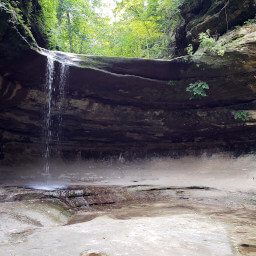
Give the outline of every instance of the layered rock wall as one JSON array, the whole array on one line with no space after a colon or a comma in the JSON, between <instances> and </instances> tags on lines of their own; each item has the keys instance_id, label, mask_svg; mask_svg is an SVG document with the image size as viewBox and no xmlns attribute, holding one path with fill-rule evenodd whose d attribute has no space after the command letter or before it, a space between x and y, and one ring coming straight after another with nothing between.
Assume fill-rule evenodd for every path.
<instances>
[{"instance_id":1,"label":"layered rock wall","mask_svg":"<svg viewBox=\"0 0 256 256\"><path fill-rule=\"evenodd\" d=\"M123 154L134 155L160 154L164 152L176 155L207 152L230 151L237 153L255 151L256 115L256 26L252 24L230 32L224 35L229 43L224 56L209 55L205 53L191 57L181 57L168 61L131 58L97 57L52 52L36 49L32 50L27 46L18 50L19 54L0 61L0 156L2 164L15 164L40 160L44 151L45 142L42 135L43 127L43 111L47 95L43 90L46 80L47 55L51 55L55 61L53 87L53 98L58 101L56 93L59 89L60 66L64 63L69 67L68 85L64 102L61 141L54 138L50 143L51 156L55 158L60 157L65 160L72 160ZM206 97L192 99L186 89L191 84L200 81L206 82L209 86ZM59 115L58 102L52 110L52 123L56 121ZM235 113L245 113L249 120L234 119Z\"/></svg>"}]
</instances>

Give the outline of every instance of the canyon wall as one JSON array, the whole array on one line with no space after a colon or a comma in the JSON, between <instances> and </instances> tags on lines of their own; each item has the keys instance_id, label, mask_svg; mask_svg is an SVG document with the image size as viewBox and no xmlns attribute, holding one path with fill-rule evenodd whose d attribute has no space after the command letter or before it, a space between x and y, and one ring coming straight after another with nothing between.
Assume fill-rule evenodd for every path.
<instances>
[{"instance_id":1,"label":"canyon wall","mask_svg":"<svg viewBox=\"0 0 256 256\"><path fill-rule=\"evenodd\" d=\"M64 160L70 160L105 157L111 155L142 156L156 154L168 154L175 156L208 152L212 153L222 151L233 152L237 154L255 151L256 130L256 24L251 24L231 31L222 36L229 42L224 56L203 53L192 56L178 57L171 60L153 60L133 58L102 57L86 56L41 50L34 41L33 50L24 42L18 53L0 60L0 156L2 164L15 164L40 160L44 150L43 129L43 111L46 99L44 88L46 77L47 55L51 55L54 60L53 96L58 102L57 93L59 86L61 63L69 67L67 77L67 87L63 110L61 141L52 140L50 145L52 157L60 157ZM206 82L209 86L206 97L192 98L186 88L191 84L200 81ZM52 121L56 120L59 114L57 105L52 111ZM244 112L248 120L235 119L235 114Z\"/></svg>"}]
</instances>

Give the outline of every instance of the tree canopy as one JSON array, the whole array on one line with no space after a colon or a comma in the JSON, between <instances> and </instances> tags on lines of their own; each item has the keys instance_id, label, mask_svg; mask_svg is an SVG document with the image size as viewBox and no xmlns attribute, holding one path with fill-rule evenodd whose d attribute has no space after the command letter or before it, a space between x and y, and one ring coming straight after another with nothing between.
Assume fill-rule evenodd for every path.
<instances>
[{"instance_id":1,"label":"tree canopy","mask_svg":"<svg viewBox=\"0 0 256 256\"><path fill-rule=\"evenodd\" d=\"M181 21L178 7L182 2L182 0L116 0L112 17L100 14L104 7L104 3L100 0L39 0L42 7L41 27L48 36L51 48L68 52L96 55L118 56L131 57L158 58L169 57L170 53L166 50L169 42L171 33Z\"/></svg>"}]
</instances>

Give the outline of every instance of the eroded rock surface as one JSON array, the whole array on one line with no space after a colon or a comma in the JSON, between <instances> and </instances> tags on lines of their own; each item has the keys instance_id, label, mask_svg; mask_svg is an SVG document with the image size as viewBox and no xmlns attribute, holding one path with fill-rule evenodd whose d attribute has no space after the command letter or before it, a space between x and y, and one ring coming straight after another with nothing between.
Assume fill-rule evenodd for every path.
<instances>
[{"instance_id":1,"label":"eroded rock surface","mask_svg":"<svg viewBox=\"0 0 256 256\"><path fill-rule=\"evenodd\" d=\"M196 49L199 45L198 37L199 33L205 32L208 28L211 32L211 34L217 36L222 35L235 26L243 25L244 22L255 17L256 9L256 4L255 0L246 0L242 1L238 0L197 0L193 1L189 0L186 0L181 7L181 15L184 20L182 22L183 24L179 26L174 36L175 38L170 46L174 47L174 54L177 56L185 55L186 53L185 49L189 44L193 44Z\"/></svg>"},{"instance_id":2,"label":"eroded rock surface","mask_svg":"<svg viewBox=\"0 0 256 256\"><path fill-rule=\"evenodd\" d=\"M156 252L160 252L164 255L180 255L203 256L208 255L225 256L238 255L236 256L255 255L255 245L255 197L254 193L219 191L221 190L195 188L191 189L174 187L170 188L148 187L121 187L115 191L113 186L85 186L80 188L74 187L51 191L44 191L13 187L1 187L0 195L11 195L9 201L1 200L0 223L0 252L3 256L12 254L25 255L57 255L104 256L111 255L115 256L132 255L138 256L142 254L154 256ZM65 198L73 196L73 200L79 197L78 189L100 194L105 190L105 198L114 198L114 204L109 207L95 204L84 208L69 208L69 204L63 203ZM16 193L24 197L17 200L11 200ZM101 202L101 196L94 198L94 202ZM121 202L116 199L125 196L126 200ZM36 198L35 193L45 197L43 198ZM133 196L128 199L127 192ZM60 196L52 198L52 194Z\"/></svg>"},{"instance_id":3,"label":"eroded rock surface","mask_svg":"<svg viewBox=\"0 0 256 256\"><path fill-rule=\"evenodd\" d=\"M58 90L58 81L60 67L59 63L64 62L69 65L68 86L63 114L63 136L61 144L62 157L71 160L116 153L135 152L139 154L166 151L189 153L195 150L229 150L244 152L252 149L255 143L255 82L256 66L254 41L255 27L251 26L250 33L245 34L240 44L229 48L223 57L206 55L196 56L189 60L180 58L169 61L113 58L109 57L90 57L59 53L55 52L55 74L54 87ZM23 160L32 160L40 156L42 152L42 110L45 103L45 95L42 88L45 82L46 63L47 59L44 55L30 50L23 58L17 59L12 66L5 67L8 71L1 74L1 110L0 114L1 144L1 158L7 163ZM190 99L189 93L185 91L189 84L200 80L208 83L210 88L207 97L199 99ZM234 120L234 114L242 110L247 113L250 121ZM54 120L58 115L58 108L52 110ZM51 144L53 156L57 141Z\"/></svg>"},{"instance_id":4,"label":"eroded rock surface","mask_svg":"<svg viewBox=\"0 0 256 256\"><path fill-rule=\"evenodd\" d=\"M1 162L7 164L30 162L40 159L44 150L45 142L42 138L43 128L43 111L47 97L43 89L46 82L47 55L51 55L54 60L53 98L56 103L52 111L53 134L57 134L59 113L59 101L57 93L59 89L61 66L64 62L68 69L67 87L62 114L62 139L53 136L50 146L51 156L67 160L86 159L92 157L103 157L114 154L143 155L167 152L173 155L222 151L231 151L239 154L255 150L255 106L256 94L255 23L225 34L228 45L225 56L204 55L196 55L191 58L181 57L169 61L132 58L98 57L69 54L58 52L48 52L42 49L30 50L27 45L19 55L1 63L0 80L0 154ZM223 11L227 10L230 18L232 8L240 9L239 13L234 10L235 19L250 19L255 4L249 0L244 2L228 1L227 6L223 9L224 0L210 3L202 9L198 1L189 7L196 11L199 6L203 13L199 13L201 23L193 21L192 16L188 27L197 31L187 33L194 36L200 31L199 27L208 27L210 18L205 18L210 11L216 15L211 17L216 24L216 17L223 17ZM199 81L205 81L210 88L207 92L207 97L192 99L186 88L191 84ZM234 115L243 111L249 119L245 121L236 119ZM224 23L220 19L219 24Z\"/></svg>"}]
</instances>

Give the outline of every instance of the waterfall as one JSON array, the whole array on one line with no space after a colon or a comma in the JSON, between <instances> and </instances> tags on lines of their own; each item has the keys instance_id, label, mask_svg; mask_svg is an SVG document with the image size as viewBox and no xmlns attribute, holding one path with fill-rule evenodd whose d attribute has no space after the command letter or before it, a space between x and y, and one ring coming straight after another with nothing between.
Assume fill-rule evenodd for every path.
<instances>
[{"instance_id":1,"label":"waterfall","mask_svg":"<svg viewBox=\"0 0 256 256\"><path fill-rule=\"evenodd\" d=\"M62 125L63 115L65 100L66 92L67 80L69 68L65 63L61 63L60 68L60 72L59 89L57 98L58 102L58 111L57 126L58 128L56 136L57 142L58 143L57 148L58 152L57 153L59 156L60 158L60 151L62 135Z\"/></svg>"},{"instance_id":2,"label":"waterfall","mask_svg":"<svg viewBox=\"0 0 256 256\"><path fill-rule=\"evenodd\" d=\"M50 144L52 140L52 126L51 128L52 120L52 93L53 89L54 69L54 59L49 56L47 56L47 64L46 77L45 90L46 98L44 114L44 137L45 147L44 156L45 160L44 167L44 175L47 177L51 176L50 175L50 165L49 161L50 155Z\"/></svg>"},{"instance_id":3,"label":"waterfall","mask_svg":"<svg viewBox=\"0 0 256 256\"><path fill-rule=\"evenodd\" d=\"M51 177L50 164L50 159L54 151L56 156L60 157L61 146L62 126L63 115L66 90L68 71L68 66L63 63L60 64L59 77L59 82L57 87L54 78L55 72L54 68L55 64L54 56L48 55L47 56L46 80L44 89L46 98L44 110L43 140L44 144L44 154L43 152L44 160L44 168L43 175L47 178ZM55 145L55 150L53 149L53 145Z\"/></svg>"}]
</instances>

